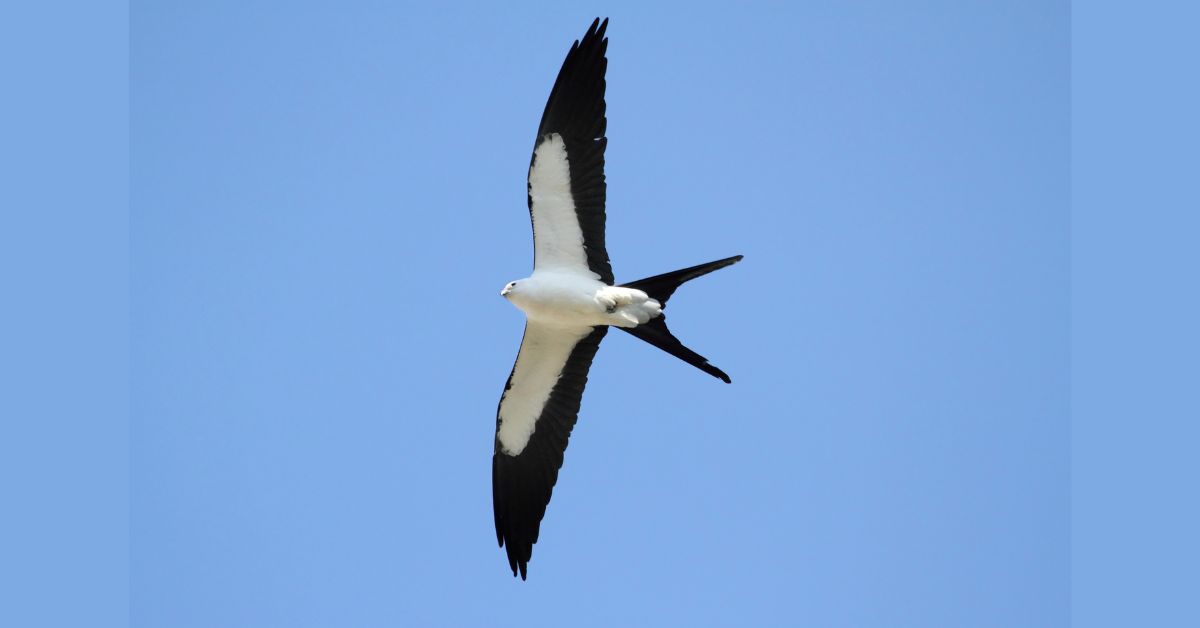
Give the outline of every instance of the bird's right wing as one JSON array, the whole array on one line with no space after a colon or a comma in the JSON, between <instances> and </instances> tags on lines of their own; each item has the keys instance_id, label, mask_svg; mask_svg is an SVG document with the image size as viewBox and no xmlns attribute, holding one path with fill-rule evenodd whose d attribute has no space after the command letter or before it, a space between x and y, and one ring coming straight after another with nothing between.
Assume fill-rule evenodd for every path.
<instances>
[{"instance_id":1,"label":"bird's right wing","mask_svg":"<svg viewBox=\"0 0 1200 628\"><path fill-rule=\"evenodd\" d=\"M528 179L528 200L534 234L535 270L565 270L591 276L609 285L613 284L613 274L605 246L605 212L606 190L604 164L606 122L605 83L607 39L604 35L607 23L595 20L581 41L575 42L563 63L545 108L536 139Z\"/></svg>"},{"instance_id":2,"label":"bird's right wing","mask_svg":"<svg viewBox=\"0 0 1200 628\"><path fill-rule=\"evenodd\" d=\"M560 328L529 322L526 328L519 353L499 403L493 467L493 499L496 532L499 544L505 548L513 574L525 578L533 544L537 541L541 522L554 487L571 431L575 425L590 366L607 327Z\"/></svg>"}]
</instances>

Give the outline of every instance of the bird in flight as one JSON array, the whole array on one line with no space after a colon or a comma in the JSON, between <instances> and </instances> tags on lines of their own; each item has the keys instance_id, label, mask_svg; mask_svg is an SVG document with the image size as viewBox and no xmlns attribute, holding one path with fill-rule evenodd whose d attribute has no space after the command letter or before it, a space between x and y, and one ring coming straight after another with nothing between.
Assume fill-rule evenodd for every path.
<instances>
[{"instance_id":1,"label":"bird in flight","mask_svg":"<svg viewBox=\"0 0 1200 628\"><path fill-rule=\"evenodd\" d=\"M739 255L616 286L605 246L605 198L604 154L606 146L605 80L608 19L594 21L583 38L571 46L550 94L538 129L528 176L528 203L534 235L534 269L530 277L508 283L500 293L526 314L527 321L519 352L499 403L492 472L495 527L499 545L505 548L512 573L526 579L528 564L579 409L591 362L609 327L617 327L728 383L729 376L677 340L667 328L663 308L682 283L740 261Z\"/></svg>"}]
</instances>

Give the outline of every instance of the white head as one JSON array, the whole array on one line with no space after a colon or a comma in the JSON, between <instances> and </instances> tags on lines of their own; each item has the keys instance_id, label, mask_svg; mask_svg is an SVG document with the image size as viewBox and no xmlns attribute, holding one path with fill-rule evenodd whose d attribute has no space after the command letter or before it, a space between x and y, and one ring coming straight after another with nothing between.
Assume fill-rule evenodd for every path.
<instances>
[{"instance_id":1,"label":"white head","mask_svg":"<svg viewBox=\"0 0 1200 628\"><path fill-rule=\"evenodd\" d=\"M518 285L518 281L512 281L505 286L500 293L501 296L508 298L510 298L510 296L516 290Z\"/></svg>"}]
</instances>

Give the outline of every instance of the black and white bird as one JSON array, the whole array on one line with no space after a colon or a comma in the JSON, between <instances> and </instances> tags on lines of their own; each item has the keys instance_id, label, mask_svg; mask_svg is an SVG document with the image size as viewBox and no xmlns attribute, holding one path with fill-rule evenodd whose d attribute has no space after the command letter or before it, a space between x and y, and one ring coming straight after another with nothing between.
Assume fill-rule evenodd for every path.
<instances>
[{"instance_id":1,"label":"black and white bird","mask_svg":"<svg viewBox=\"0 0 1200 628\"><path fill-rule=\"evenodd\" d=\"M495 526L499 544L505 548L512 572L526 578L527 568L579 409L590 365L609 327L619 328L728 383L731 378L700 355L684 346L667 328L663 308L680 284L742 260L740 255L616 286L605 246L606 48L606 21L596 20L568 53L547 102L537 134L528 177L528 203L534 234L534 269L530 277L508 283L500 293L526 314L527 322L518 355L499 402L492 473Z\"/></svg>"}]
</instances>

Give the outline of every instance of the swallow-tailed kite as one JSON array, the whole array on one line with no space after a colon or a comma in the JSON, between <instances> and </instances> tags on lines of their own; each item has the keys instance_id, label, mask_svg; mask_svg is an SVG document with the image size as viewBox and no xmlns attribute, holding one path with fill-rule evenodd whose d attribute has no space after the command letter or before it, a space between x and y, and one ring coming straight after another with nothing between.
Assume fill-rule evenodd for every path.
<instances>
[{"instance_id":1,"label":"swallow-tailed kite","mask_svg":"<svg viewBox=\"0 0 1200 628\"><path fill-rule=\"evenodd\" d=\"M666 326L663 308L680 284L742 260L740 255L616 286L605 247L605 196L604 153L606 145L605 82L607 21L597 20L567 54L545 108L535 142L528 178L528 203L534 235L534 270L530 277L508 283L500 293L526 314L527 322L518 355L499 402L492 472L495 527L499 544L505 548L512 572L524 577L576 418L591 362L610 325L619 328L728 383L730 377L676 339Z\"/></svg>"}]
</instances>

